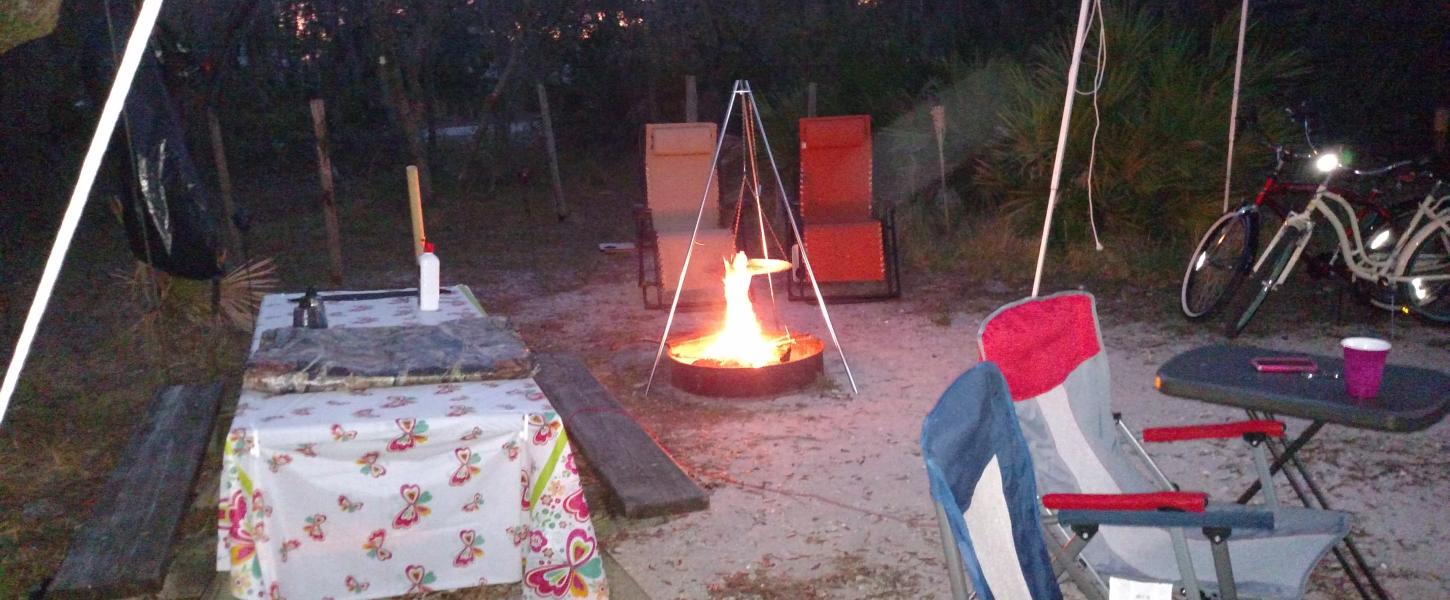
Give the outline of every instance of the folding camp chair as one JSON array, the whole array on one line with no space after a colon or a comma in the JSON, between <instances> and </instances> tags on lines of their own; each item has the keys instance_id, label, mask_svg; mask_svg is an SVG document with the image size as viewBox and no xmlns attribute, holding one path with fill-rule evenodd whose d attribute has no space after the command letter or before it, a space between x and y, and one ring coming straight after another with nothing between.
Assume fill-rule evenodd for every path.
<instances>
[{"instance_id":1,"label":"folding camp chair","mask_svg":"<svg viewBox=\"0 0 1450 600\"><path fill-rule=\"evenodd\" d=\"M719 226L718 178L711 176L713 154L717 143L716 125L712 123L674 123L645 125L644 160L647 206L636 211L638 275L645 306L652 309L668 306L677 285L682 288L682 306L688 307L722 302L723 259L733 254L735 246L733 228ZM700 229L694 237L695 247L683 285L678 282L698 216ZM700 214L702 197L704 201L704 215Z\"/></svg>"},{"instance_id":2,"label":"folding camp chair","mask_svg":"<svg viewBox=\"0 0 1450 600\"><path fill-rule=\"evenodd\" d=\"M1349 530L1348 513L1279 506L1276 498L1268 494L1264 505L1212 504L1202 492L1178 492L1110 408L1109 372L1091 294L1066 293L1019 301L996 310L983 324L979 335L981 358L995 362L1004 375L1035 466L1037 485L1058 535L1071 535L1071 541L1054 556L1055 568L1068 570L1079 590L1090 596L1105 596L1107 587L1102 578L1171 583L1195 600L1201 590L1223 597L1292 598L1302 596L1309 572ZM1274 420L1144 430L1145 441L1242 438L1251 445L1259 478L1267 490L1273 487L1262 440L1283 435L1283 424ZM1153 477L1149 479L1128 457L1135 454ZM1215 572L1216 580L1199 580L1199 573ZM1131 512L1107 509L1138 508Z\"/></svg>"},{"instance_id":3,"label":"folding camp chair","mask_svg":"<svg viewBox=\"0 0 1450 600\"><path fill-rule=\"evenodd\" d=\"M1029 452L1018 425L1006 384L996 366L984 361L966 372L949 387L922 425L921 445L938 518L954 599L965 600L969 597L966 580L978 598L1056 600L1061 598L1041 531L1037 494Z\"/></svg>"},{"instance_id":4,"label":"folding camp chair","mask_svg":"<svg viewBox=\"0 0 1450 600\"><path fill-rule=\"evenodd\" d=\"M812 271L825 299L841 302L894 298L900 294L899 264L896 246L893 211L889 206L882 209L883 219L873 215L871 124L869 115L805 118L799 121L800 147L800 188L798 203L803 240L798 240L790 295L792 299L814 300L805 268L799 256L800 247L804 247Z\"/></svg>"}]
</instances>

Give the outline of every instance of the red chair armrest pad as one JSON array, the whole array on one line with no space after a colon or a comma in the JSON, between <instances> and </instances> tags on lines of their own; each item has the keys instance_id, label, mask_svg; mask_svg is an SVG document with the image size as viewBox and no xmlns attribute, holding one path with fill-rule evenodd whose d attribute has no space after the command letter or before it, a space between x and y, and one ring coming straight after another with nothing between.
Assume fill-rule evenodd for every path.
<instances>
[{"instance_id":1,"label":"red chair armrest pad","mask_svg":"<svg viewBox=\"0 0 1450 600\"><path fill-rule=\"evenodd\" d=\"M1207 502L1207 494L1203 492L1178 492L1164 492L1117 494L1048 494L1043 496L1042 501L1046 508L1054 510L1106 510L1149 511L1166 509L1187 512L1203 512Z\"/></svg>"},{"instance_id":2,"label":"red chair armrest pad","mask_svg":"<svg viewBox=\"0 0 1450 600\"><path fill-rule=\"evenodd\" d=\"M1144 428L1142 439L1146 442L1165 442L1204 439L1221 439L1234 438L1254 433L1280 438L1284 437L1285 427L1284 422L1273 420L1247 420L1238 422L1170 427Z\"/></svg>"}]
</instances>

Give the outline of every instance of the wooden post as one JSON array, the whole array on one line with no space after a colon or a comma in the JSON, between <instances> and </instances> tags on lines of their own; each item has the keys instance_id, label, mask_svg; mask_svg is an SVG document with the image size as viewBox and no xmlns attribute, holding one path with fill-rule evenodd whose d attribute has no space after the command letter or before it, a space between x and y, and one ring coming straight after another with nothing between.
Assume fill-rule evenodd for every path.
<instances>
[{"instance_id":1,"label":"wooden post","mask_svg":"<svg viewBox=\"0 0 1450 600\"><path fill-rule=\"evenodd\" d=\"M333 284L342 284L342 268L339 227L336 209L330 152L330 142L327 134L324 101L319 98L310 100L310 104L318 158L318 167L322 189L321 200L327 234Z\"/></svg>"},{"instance_id":2,"label":"wooden post","mask_svg":"<svg viewBox=\"0 0 1450 600\"><path fill-rule=\"evenodd\" d=\"M568 215L562 188L555 142L546 92L544 85L541 83L536 85L548 155L550 163L557 219L563 221Z\"/></svg>"},{"instance_id":3,"label":"wooden post","mask_svg":"<svg viewBox=\"0 0 1450 600\"><path fill-rule=\"evenodd\" d=\"M247 259L239 250L242 246L240 242L240 234L236 227L234 216L233 192L223 140L219 122L212 108L208 107L206 111L206 115L217 173L223 212L225 247L230 251L238 251L239 264Z\"/></svg>"},{"instance_id":4,"label":"wooden post","mask_svg":"<svg viewBox=\"0 0 1450 600\"><path fill-rule=\"evenodd\" d=\"M944 164L944 138L946 127L944 106L939 104L931 107L930 112L933 124L933 128L937 145L939 162L940 184L938 195L943 213L944 223L950 223L946 176Z\"/></svg>"},{"instance_id":5,"label":"wooden post","mask_svg":"<svg viewBox=\"0 0 1450 600\"><path fill-rule=\"evenodd\" d=\"M420 191L418 169L410 164L406 169L409 197L413 244L415 252L415 258L423 253L423 241L426 236L423 217L421 192Z\"/></svg>"},{"instance_id":6,"label":"wooden post","mask_svg":"<svg viewBox=\"0 0 1450 600\"><path fill-rule=\"evenodd\" d=\"M807 117L815 117L817 113L817 84L814 82L809 82L807 88Z\"/></svg>"},{"instance_id":7,"label":"wooden post","mask_svg":"<svg viewBox=\"0 0 1450 600\"><path fill-rule=\"evenodd\" d=\"M1436 155L1442 159L1450 158L1447 154L1447 130L1450 130L1450 107L1440 107L1435 110L1433 121L1434 145Z\"/></svg>"},{"instance_id":8,"label":"wooden post","mask_svg":"<svg viewBox=\"0 0 1450 600\"><path fill-rule=\"evenodd\" d=\"M693 123L698 121L697 82L695 75L686 76L685 115L685 121Z\"/></svg>"}]
</instances>

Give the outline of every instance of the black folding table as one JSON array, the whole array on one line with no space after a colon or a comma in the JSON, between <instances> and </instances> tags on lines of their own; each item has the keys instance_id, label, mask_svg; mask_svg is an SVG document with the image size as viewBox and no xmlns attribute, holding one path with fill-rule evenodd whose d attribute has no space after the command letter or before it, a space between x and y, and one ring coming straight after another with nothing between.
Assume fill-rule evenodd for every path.
<instances>
[{"instance_id":1,"label":"black folding table","mask_svg":"<svg viewBox=\"0 0 1450 600\"><path fill-rule=\"evenodd\" d=\"M1327 423L1373 430L1404 433L1423 430L1441 421L1450 409L1450 375L1432 370L1395 365L1386 365L1378 396L1369 400L1353 399L1346 393L1342 359L1273 350L1249 346L1220 344L1196 348L1173 357L1159 368L1154 386L1164 394L1242 408L1254 419L1278 415L1308 419L1312 423L1288 444L1268 446L1273 456L1271 474L1284 469L1286 478L1305 507L1331 508L1321 488L1296 457L1299 450ZM1351 538L1347 537L1343 543L1361 574L1357 576L1339 547L1333 551L1362 598L1389 598ZM1309 356L1319 365L1316 373L1260 373L1250 364L1254 357ZM1236 499L1245 504L1261 489L1257 480Z\"/></svg>"}]
</instances>

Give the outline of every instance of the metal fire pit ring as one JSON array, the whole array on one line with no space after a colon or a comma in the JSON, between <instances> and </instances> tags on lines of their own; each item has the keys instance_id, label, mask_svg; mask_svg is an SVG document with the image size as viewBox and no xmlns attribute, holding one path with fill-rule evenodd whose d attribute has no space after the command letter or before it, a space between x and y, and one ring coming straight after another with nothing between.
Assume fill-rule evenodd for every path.
<instances>
[{"instance_id":1,"label":"metal fire pit ring","mask_svg":"<svg viewBox=\"0 0 1450 600\"><path fill-rule=\"evenodd\" d=\"M686 339L671 343L666 353L671 362L671 382L676 388L699 395L725 397L751 397L775 395L802 387L814 382L823 371L824 342L808 334L798 333L794 337L789 359L784 362L758 367L688 364L678 359L674 353L675 346L697 341L699 337Z\"/></svg>"}]
</instances>

